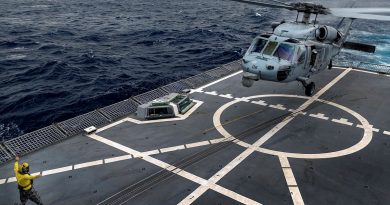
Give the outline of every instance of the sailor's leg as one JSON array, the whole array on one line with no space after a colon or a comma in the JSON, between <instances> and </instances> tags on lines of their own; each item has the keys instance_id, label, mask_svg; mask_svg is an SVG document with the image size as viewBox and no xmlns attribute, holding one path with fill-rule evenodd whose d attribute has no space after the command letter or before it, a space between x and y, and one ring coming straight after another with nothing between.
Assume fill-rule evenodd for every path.
<instances>
[{"instance_id":1,"label":"sailor's leg","mask_svg":"<svg viewBox=\"0 0 390 205\"><path fill-rule=\"evenodd\" d=\"M22 190L19 190L20 196L21 205L25 205L28 199L28 195L26 191Z\"/></svg>"},{"instance_id":2,"label":"sailor's leg","mask_svg":"<svg viewBox=\"0 0 390 205\"><path fill-rule=\"evenodd\" d=\"M43 205L40 198L39 194L37 193L35 189L31 189L29 195L29 199L38 205Z\"/></svg>"}]
</instances>

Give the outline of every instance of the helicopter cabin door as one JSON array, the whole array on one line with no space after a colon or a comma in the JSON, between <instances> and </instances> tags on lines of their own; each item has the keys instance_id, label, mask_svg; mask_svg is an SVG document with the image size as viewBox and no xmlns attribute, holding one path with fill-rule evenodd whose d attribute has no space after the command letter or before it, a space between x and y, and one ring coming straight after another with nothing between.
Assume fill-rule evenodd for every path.
<instances>
[{"instance_id":1,"label":"helicopter cabin door","mask_svg":"<svg viewBox=\"0 0 390 205\"><path fill-rule=\"evenodd\" d=\"M319 48L315 46L312 46L311 49L310 64L310 68L312 73L316 73L322 70L323 69L323 65L325 62L324 63L325 49L323 48Z\"/></svg>"}]
</instances>

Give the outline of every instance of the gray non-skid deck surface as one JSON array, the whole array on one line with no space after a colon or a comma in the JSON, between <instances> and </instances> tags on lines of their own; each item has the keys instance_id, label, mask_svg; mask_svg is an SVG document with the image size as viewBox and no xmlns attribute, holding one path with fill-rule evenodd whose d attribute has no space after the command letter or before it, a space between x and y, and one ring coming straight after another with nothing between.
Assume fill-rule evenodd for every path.
<instances>
[{"instance_id":1,"label":"gray non-skid deck surface","mask_svg":"<svg viewBox=\"0 0 390 205\"><path fill-rule=\"evenodd\" d=\"M296 97L289 98L285 95L303 95L303 90L298 83L284 84L260 81L255 83L252 88L243 88L240 83L241 74L239 74L207 87L190 95L195 99L203 101L202 105L185 120L147 124L136 124L127 121L95 134L134 150L146 153L150 151L150 156L167 163L171 164L222 145L227 146L202 160L183 169L188 172L207 180L243 152L246 148L231 142L210 144L223 137L213 126L213 114L223 105L237 98L273 94L281 94L281 96L251 98L248 102L241 101L223 110L220 119L224 129L244 142L252 144L272 129L278 123L308 99ZM336 158L316 159L288 158L293 173L303 200L305 204L390 204L390 198L390 134L384 131L390 131L390 109L387 104L389 100L390 77L355 71L351 71L319 98L342 105L355 111L367 119L378 131L374 130L372 139L368 146L357 152ZM124 159L109 163L101 163L119 156L129 154L114 147L92 139L86 136L81 135L22 157L32 165L31 172L37 172L71 166L71 170L54 173L36 180L34 184L46 204L95 204L162 169L142 159ZM334 106L315 101L305 111L305 115L299 114L261 146L266 149L289 153L317 154L341 150L353 146L363 137L363 129L356 126L360 123L353 115ZM263 204L294 204L280 161L279 157L255 151L251 154L216 183L233 192ZM177 204L198 188L199 184L183 177L175 175L129 201L126 204ZM195 200L193 204L242 204L227 195L209 189ZM19 200L15 182L9 183L0 181L0 204L13 204ZM320 90L345 70L333 69L312 77ZM0 167L0 180L12 177L12 162ZM85 168L75 169L84 164Z\"/></svg>"}]
</instances>

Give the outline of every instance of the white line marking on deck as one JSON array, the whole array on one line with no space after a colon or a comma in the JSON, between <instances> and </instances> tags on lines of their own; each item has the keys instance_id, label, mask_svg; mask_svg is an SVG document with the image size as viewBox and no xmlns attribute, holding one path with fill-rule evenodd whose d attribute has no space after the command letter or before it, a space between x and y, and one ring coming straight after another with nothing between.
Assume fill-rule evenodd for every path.
<instances>
[{"instance_id":1,"label":"white line marking on deck","mask_svg":"<svg viewBox=\"0 0 390 205\"><path fill-rule=\"evenodd\" d=\"M282 110L286 110L286 107L285 109L284 105L279 104L275 105L271 105L273 104L269 105L269 107L276 109Z\"/></svg>"},{"instance_id":2,"label":"white line marking on deck","mask_svg":"<svg viewBox=\"0 0 390 205\"><path fill-rule=\"evenodd\" d=\"M342 118L338 119L332 119L332 121L337 123L346 125L351 126L354 124L352 122L348 122L348 119Z\"/></svg>"},{"instance_id":3,"label":"white line marking on deck","mask_svg":"<svg viewBox=\"0 0 390 205\"><path fill-rule=\"evenodd\" d=\"M196 89L191 89L190 93L191 92L192 93L196 92L201 93L205 92L200 88Z\"/></svg>"},{"instance_id":4,"label":"white line marking on deck","mask_svg":"<svg viewBox=\"0 0 390 205\"><path fill-rule=\"evenodd\" d=\"M372 131L377 132L379 132L379 129L375 128L372 127L374 126L370 124L369 126L372 128ZM364 128L364 126L360 124L356 125L356 127L361 128L365 129Z\"/></svg>"},{"instance_id":5,"label":"white line marking on deck","mask_svg":"<svg viewBox=\"0 0 390 205\"><path fill-rule=\"evenodd\" d=\"M7 183L17 182L16 181L16 177L10 177L9 179L8 177Z\"/></svg>"},{"instance_id":6,"label":"white line marking on deck","mask_svg":"<svg viewBox=\"0 0 390 205\"><path fill-rule=\"evenodd\" d=\"M215 96L219 94L215 91L210 91L208 92L203 92L206 94Z\"/></svg>"},{"instance_id":7,"label":"white line marking on deck","mask_svg":"<svg viewBox=\"0 0 390 205\"><path fill-rule=\"evenodd\" d=\"M141 152L145 155L149 155L147 156L153 155L160 154L160 151L158 150L149 150L151 151Z\"/></svg>"},{"instance_id":8,"label":"white line marking on deck","mask_svg":"<svg viewBox=\"0 0 390 205\"><path fill-rule=\"evenodd\" d=\"M233 98L232 94L221 94L218 96L225 98L232 99Z\"/></svg>"},{"instance_id":9,"label":"white line marking on deck","mask_svg":"<svg viewBox=\"0 0 390 205\"><path fill-rule=\"evenodd\" d=\"M390 132L388 131L384 131L383 134L388 135L390 135Z\"/></svg>"},{"instance_id":10,"label":"white line marking on deck","mask_svg":"<svg viewBox=\"0 0 390 205\"><path fill-rule=\"evenodd\" d=\"M319 114L309 114L310 117L318 118L319 119L328 120L329 118L330 117L325 117L325 115L321 113L317 113Z\"/></svg>"},{"instance_id":11,"label":"white line marking on deck","mask_svg":"<svg viewBox=\"0 0 390 205\"><path fill-rule=\"evenodd\" d=\"M353 71L367 73L377 75L385 76L390 77L390 75L384 74L382 74L375 72L365 70L357 69L353 69ZM342 69L346 69L348 68L342 67L334 67L333 68Z\"/></svg>"},{"instance_id":12,"label":"white line marking on deck","mask_svg":"<svg viewBox=\"0 0 390 205\"><path fill-rule=\"evenodd\" d=\"M266 101L261 100L257 100L259 101L251 101L251 103L263 106L267 106L268 104L264 102Z\"/></svg>"},{"instance_id":13,"label":"white line marking on deck","mask_svg":"<svg viewBox=\"0 0 390 205\"><path fill-rule=\"evenodd\" d=\"M100 132L113 127L122 123L126 121L127 120L122 119L122 120L117 121L103 127L96 130L96 133Z\"/></svg>"},{"instance_id":14,"label":"white line marking on deck","mask_svg":"<svg viewBox=\"0 0 390 205\"><path fill-rule=\"evenodd\" d=\"M258 148L268 140L275 134L284 127L299 114L295 113L293 115L285 117L283 121L279 123L264 135L260 138L253 144L229 163L210 178L207 180L207 184L203 184L179 203L180 204L190 204L193 202L209 189L212 188L211 184L215 184L244 160ZM348 73L349 73L351 69L347 69L329 83L317 93L300 106L297 110L299 112L305 109L315 102L318 98L335 84ZM238 102L238 100L232 101L220 107L214 114L213 119L214 126L224 137L228 138L232 137L223 127L220 119L223 111L230 106Z\"/></svg>"},{"instance_id":15,"label":"white line marking on deck","mask_svg":"<svg viewBox=\"0 0 390 205\"><path fill-rule=\"evenodd\" d=\"M104 163L106 164L114 162L118 162L119 161L131 159L133 157L130 155L123 155L121 156L115 157L104 159Z\"/></svg>"},{"instance_id":16,"label":"white line marking on deck","mask_svg":"<svg viewBox=\"0 0 390 205\"><path fill-rule=\"evenodd\" d=\"M227 140L224 138L218 138L220 139L216 139L210 140L211 145L212 144L221 143L221 142Z\"/></svg>"},{"instance_id":17,"label":"white line marking on deck","mask_svg":"<svg viewBox=\"0 0 390 205\"><path fill-rule=\"evenodd\" d=\"M36 173L32 173L31 176L36 176L41 174L41 172L34 172Z\"/></svg>"},{"instance_id":18,"label":"white line marking on deck","mask_svg":"<svg viewBox=\"0 0 390 205\"><path fill-rule=\"evenodd\" d=\"M294 205L303 205L304 203L303 199L301 195L296 181L292 170L290 164L287 157L280 157L279 158L284 175L285 178L289 189L290 191L291 196L293 200Z\"/></svg>"},{"instance_id":19,"label":"white line marking on deck","mask_svg":"<svg viewBox=\"0 0 390 205\"><path fill-rule=\"evenodd\" d=\"M165 148L160 149L161 152L163 153L175 151L185 149L184 145L180 145L178 146L177 146Z\"/></svg>"},{"instance_id":20,"label":"white line marking on deck","mask_svg":"<svg viewBox=\"0 0 390 205\"><path fill-rule=\"evenodd\" d=\"M239 72L234 73L222 78L210 83L205 85L198 88L197 89L203 90L203 89L215 84L225 80L234 76L243 72L242 69L241 71L237 71ZM191 93L193 93L193 90L191 90Z\"/></svg>"},{"instance_id":21,"label":"white line marking on deck","mask_svg":"<svg viewBox=\"0 0 390 205\"><path fill-rule=\"evenodd\" d=\"M202 146L208 145L211 143L208 141L200 141L202 142L197 142L184 145L188 148L192 148Z\"/></svg>"},{"instance_id":22,"label":"white line marking on deck","mask_svg":"<svg viewBox=\"0 0 390 205\"><path fill-rule=\"evenodd\" d=\"M249 100L245 98L234 98L235 100L245 102L249 102Z\"/></svg>"},{"instance_id":23,"label":"white line marking on deck","mask_svg":"<svg viewBox=\"0 0 390 205\"><path fill-rule=\"evenodd\" d=\"M144 160L155 165L172 172L180 176L190 180L197 183L201 185L208 182L204 179L186 171L169 164L157 159L125 146L97 135L96 134L92 134L87 136L91 138L98 141L110 146L114 147L127 153L136 156L140 156ZM242 203L247 204L259 204L259 203L241 195L216 184L212 184L214 185L210 188L215 191L231 198Z\"/></svg>"},{"instance_id":24,"label":"white line marking on deck","mask_svg":"<svg viewBox=\"0 0 390 205\"><path fill-rule=\"evenodd\" d=\"M173 147L162 148L165 152L170 151L175 151L180 149L174 149L175 147L178 148L182 149L182 147L192 148L197 147L208 145L210 145L210 141L199 141L201 142L197 142L184 145L181 145ZM60 167L62 168L57 168L49 170L42 171L42 174L44 176L60 173L70 171L72 171L73 165L69 165L71 166ZM121 156L114 157L103 159L103 160L105 164L121 161L125 160L132 159L132 155L123 155ZM148 155L153 155L160 154L159 150L151 150L149 151L143 152L143 154ZM221 142L226 139L225 138L221 138L219 139L215 139L212 143L217 143ZM17 178L13 177L10 177L8 183L15 182ZM0 185L5 183L7 182L7 178L3 179L0 179ZM41 172L37 172L32 174L30 175L39 175ZM83 165L87 164L92 162L85 162L87 163L82 163ZM102 166L102 163L98 164ZM95 162L97 161L92 161Z\"/></svg>"},{"instance_id":25,"label":"white line marking on deck","mask_svg":"<svg viewBox=\"0 0 390 205\"><path fill-rule=\"evenodd\" d=\"M70 171L72 170L72 166L68 166L60 168L59 168L48 170L42 172L42 176L46 176L48 175L55 174L63 172Z\"/></svg>"},{"instance_id":26,"label":"white line marking on deck","mask_svg":"<svg viewBox=\"0 0 390 205\"><path fill-rule=\"evenodd\" d=\"M172 118L163 119L155 120L151 120L141 121L136 119L130 118L128 117L123 120L128 121L137 124L149 124L153 123L166 122L183 120L187 119L192 113L200 107L203 103L202 101L194 100L193 101L197 103L188 111L183 115L179 114L178 117Z\"/></svg>"},{"instance_id":27,"label":"white line marking on deck","mask_svg":"<svg viewBox=\"0 0 390 205\"><path fill-rule=\"evenodd\" d=\"M103 160L95 160L97 161L93 161L79 164L74 165L74 168L75 170L78 169L89 167L103 164Z\"/></svg>"}]
</instances>

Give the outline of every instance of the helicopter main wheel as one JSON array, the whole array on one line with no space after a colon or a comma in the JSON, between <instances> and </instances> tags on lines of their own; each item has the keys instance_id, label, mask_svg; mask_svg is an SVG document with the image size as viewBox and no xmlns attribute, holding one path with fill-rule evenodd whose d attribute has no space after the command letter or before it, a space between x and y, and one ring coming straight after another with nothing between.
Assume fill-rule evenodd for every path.
<instances>
[{"instance_id":1,"label":"helicopter main wheel","mask_svg":"<svg viewBox=\"0 0 390 205\"><path fill-rule=\"evenodd\" d=\"M315 83L313 82L310 83L305 86L305 92L306 96L312 96L314 94L315 90Z\"/></svg>"},{"instance_id":2,"label":"helicopter main wheel","mask_svg":"<svg viewBox=\"0 0 390 205\"><path fill-rule=\"evenodd\" d=\"M242 80L242 85L245 87L251 87L253 85L254 81L254 80L247 78L243 77Z\"/></svg>"}]
</instances>

